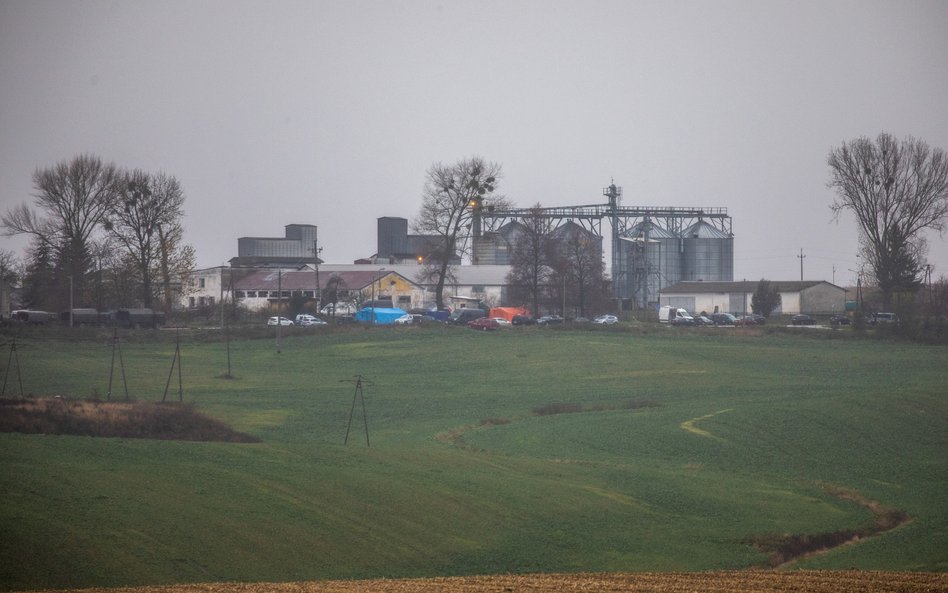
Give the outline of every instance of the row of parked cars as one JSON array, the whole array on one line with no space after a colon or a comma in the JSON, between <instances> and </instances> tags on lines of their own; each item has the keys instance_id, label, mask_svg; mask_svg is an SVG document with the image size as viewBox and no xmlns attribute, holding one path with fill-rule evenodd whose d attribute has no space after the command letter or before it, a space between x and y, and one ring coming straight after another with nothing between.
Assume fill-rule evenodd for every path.
<instances>
[{"instance_id":1,"label":"row of parked cars","mask_svg":"<svg viewBox=\"0 0 948 593\"><path fill-rule=\"evenodd\" d=\"M468 327L478 330L493 330L512 325L557 325L565 323L566 319L558 315L547 315L535 319L528 316L514 316L511 320L501 317L479 317L467 322ZM606 325L612 325L618 323L618 318L613 315L601 315L591 320L583 317L578 317L571 320L571 323L590 323Z\"/></svg>"}]
</instances>

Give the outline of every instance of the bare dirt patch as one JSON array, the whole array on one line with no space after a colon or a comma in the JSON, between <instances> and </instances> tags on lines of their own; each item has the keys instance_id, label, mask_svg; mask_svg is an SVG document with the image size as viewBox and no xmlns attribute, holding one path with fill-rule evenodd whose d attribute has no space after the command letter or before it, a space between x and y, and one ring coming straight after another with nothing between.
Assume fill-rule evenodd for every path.
<instances>
[{"instance_id":1,"label":"bare dirt patch","mask_svg":"<svg viewBox=\"0 0 948 593\"><path fill-rule=\"evenodd\" d=\"M905 573L853 571L726 571L724 572L509 575L418 579L393 579L281 583L227 583L166 586L84 589L85 593L492 593L626 592L631 593L759 593L781 591L805 591L809 593L923 593L948 592L948 573Z\"/></svg>"},{"instance_id":2,"label":"bare dirt patch","mask_svg":"<svg viewBox=\"0 0 948 593\"><path fill-rule=\"evenodd\" d=\"M0 432L14 432L30 434L52 434L82 436L197 441L214 441L248 443L260 441L255 437L235 431L223 423L197 412L191 403L105 402L98 400L69 399L62 397L40 397L42 398L0 399Z\"/></svg>"}]
</instances>

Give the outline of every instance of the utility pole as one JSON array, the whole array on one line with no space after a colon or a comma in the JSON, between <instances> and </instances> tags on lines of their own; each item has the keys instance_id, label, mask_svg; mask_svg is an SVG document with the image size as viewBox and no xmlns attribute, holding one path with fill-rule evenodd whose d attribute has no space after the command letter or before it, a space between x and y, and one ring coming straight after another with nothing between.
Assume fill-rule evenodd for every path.
<instances>
[{"instance_id":1,"label":"utility pole","mask_svg":"<svg viewBox=\"0 0 948 593\"><path fill-rule=\"evenodd\" d=\"M74 292L73 287L73 276L69 274L69 308L70 306L69 315L69 327L72 328L73 326L74 304L73 301L73 296Z\"/></svg>"},{"instance_id":2,"label":"utility pole","mask_svg":"<svg viewBox=\"0 0 948 593\"><path fill-rule=\"evenodd\" d=\"M282 269L278 269L278 297L276 333L276 345L278 354L281 352L280 347L280 343L282 320Z\"/></svg>"},{"instance_id":3,"label":"utility pole","mask_svg":"<svg viewBox=\"0 0 948 593\"><path fill-rule=\"evenodd\" d=\"M319 273L319 255L321 250L318 246L318 234L317 237L314 241L314 256L315 278L316 283L315 288L314 297L316 305L316 310L314 314L319 315L321 304L321 293Z\"/></svg>"},{"instance_id":4,"label":"utility pole","mask_svg":"<svg viewBox=\"0 0 948 593\"><path fill-rule=\"evenodd\" d=\"M804 278L804 271L803 260L807 257L803 254L803 250L801 247L800 252L801 253L797 256L800 260L800 281L803 282Z\"/></svg>"}]
</instances>

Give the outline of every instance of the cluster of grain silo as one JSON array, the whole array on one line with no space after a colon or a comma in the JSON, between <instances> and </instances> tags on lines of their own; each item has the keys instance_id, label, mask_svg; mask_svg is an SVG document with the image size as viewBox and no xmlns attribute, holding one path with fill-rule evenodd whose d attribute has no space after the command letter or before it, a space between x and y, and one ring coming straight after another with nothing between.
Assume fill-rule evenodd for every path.
<instances>
[{"instance_id":1,"label":"cluster of grain silo","mask_svg":"<svg viewBox=\"0 0 948 593\"><path fill-rule=\"evenodd\" d=\"M632 302L640 308L657 301L661 289L681 281L733 281L733 236L701 219L681 231L664 227L652 220L645 219L619 235L620 243L617 255L619 259L614 280L619 296Z\"/></svg>"}]
</instances>

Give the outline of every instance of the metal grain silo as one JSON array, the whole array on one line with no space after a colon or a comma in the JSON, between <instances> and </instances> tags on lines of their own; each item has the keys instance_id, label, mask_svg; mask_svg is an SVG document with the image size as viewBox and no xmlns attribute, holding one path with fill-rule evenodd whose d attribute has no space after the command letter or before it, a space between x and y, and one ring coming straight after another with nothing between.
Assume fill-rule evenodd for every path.
<instances>
[{"instance_id":1,"label":"metal grain silo","mask_svg":"<svg viewBox=\"0 0 948 593\"><path fill-rule=\"evenodd\" d=\"M680 281L682 272L681 259L682 251L681 238L674 232L664 228L649 220L645 220L635 225L620 237L623 247L620 251L625 272L628 294L641 306L646 306L648 302L657 302L661 288Z\"/></svg>"},{"instance_id":2,"label":"metal grain silo","mask_svg":"<svg viewBox=\"0 0 948 593\"><path fill-rule=\"evenodd\" d=\"M681 280L688 281L733 281L733 236L726 232L713 226L706 222L699 220L682 232L683 248L683 267Z\"/></svg>"}]
</instances>

